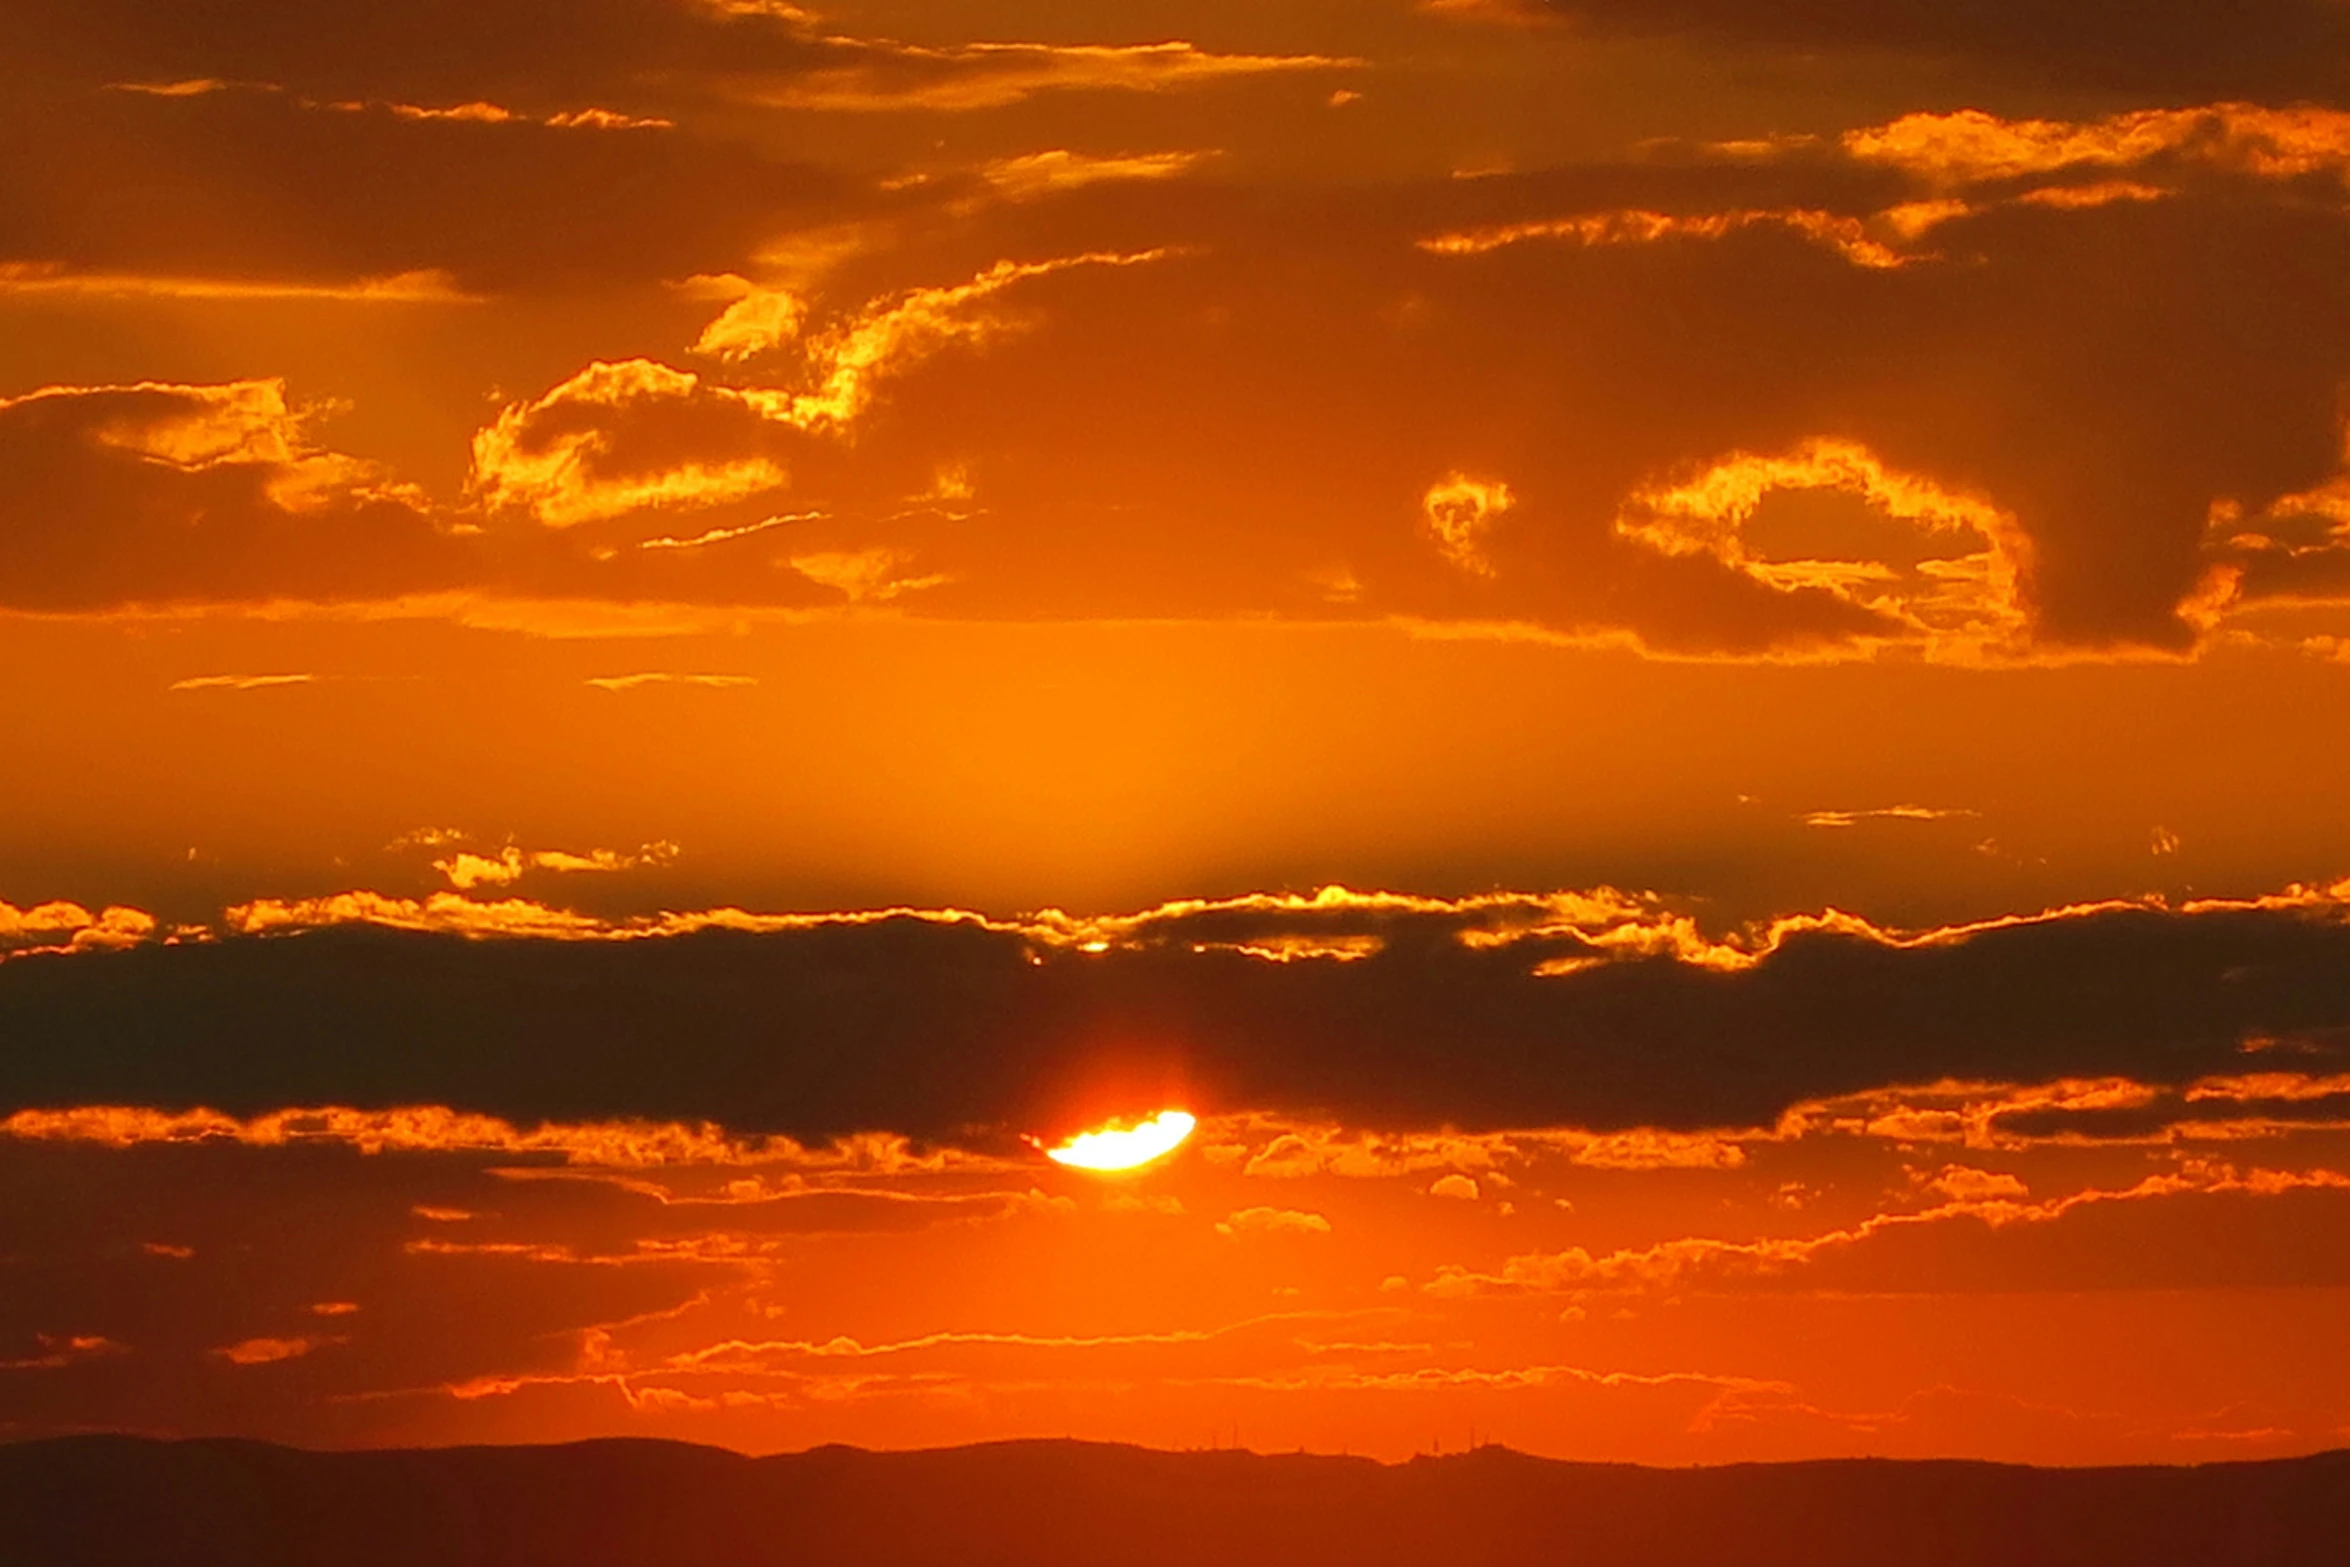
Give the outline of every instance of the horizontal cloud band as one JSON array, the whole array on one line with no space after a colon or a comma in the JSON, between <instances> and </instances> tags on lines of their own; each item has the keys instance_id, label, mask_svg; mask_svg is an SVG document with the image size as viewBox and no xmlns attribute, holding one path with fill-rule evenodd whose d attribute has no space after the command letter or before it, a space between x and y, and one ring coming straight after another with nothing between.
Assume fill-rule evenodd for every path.
<instances>
[{"instance_id":1,"label":"horizontal cloud band","mask_svg":"<svg viewBox=\"0 0 2350 1567\"><path fill-rule=\"evenodd\" d=\"M260 1114L291 1104L440 1105L517 1122L647 1117L816 1141L877 1131L984 1148L1067 1118L1184 1102L1201 1111L1261 1109L1384 1127L1757 1127L1801 1103L1895 1084L2115 1076L2166 1089L2254 1069L2335 1070L2350 1041L2350 934L2337 891L2183 908L2105 904L1960 930L1897 935L1842 916L1783 921L1729 943L1706 942L1682 918L1594 900L1427 900L1346 895L1184 906L1126 920L1005 923L933 915L733 920L677 935L529 925L538 935L489 940L370 924L108 952L24 956L0 967L0 1113L98 1103Z\"/></svg>"}]
</instances>

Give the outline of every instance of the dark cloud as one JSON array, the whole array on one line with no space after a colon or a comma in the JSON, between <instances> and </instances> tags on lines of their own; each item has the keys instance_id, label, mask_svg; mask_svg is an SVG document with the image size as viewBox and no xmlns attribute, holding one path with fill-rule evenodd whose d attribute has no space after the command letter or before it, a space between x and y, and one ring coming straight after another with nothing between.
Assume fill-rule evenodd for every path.
<instances>
[{"instance_id":1,"label":"dark cloud","mask_svg":"<svg viewBox=\"0 0 2350 1567\"><path fill-rule=\"evenodd\" d=\"M274 381L209 387L139 386L66 390L0 403L0 602L25 609L72 610L190 599L343 598L357 581L381 596L448 585L460 575L459 554L409 496L371 486L363 466L307 449L301 423Z\"/></svg>"},{"instance_id":2,"label":"dark cloud","mask_svg":"<svg viewBox=\"0 0 2350 1567\"><path fill-rule=\"evenodd\" d=\"M58 103L22 96L0 108L0 259L77 270L321 283L438 270L464 290L544 292L629 282L641 284L742 267L761 242L819 216L834 220L872 205L817 168L673 128L598 129L513 120L407 118L382 101L334 108L283 92L233 87L181 97L103 91Z\"/></svg>"},{"instance_id":3,"label":"dark cloud","mask_svg":"<svg viewBox=\"0 0 2350 1567\"><path fill-rule=\"evenodd\" d=\"M725 932L624 942L475 941L356 928L69 958L23 958L0 967L0 1109L118 1103L251 1114L301 1104L443 1104L526 1122L648 1116L820 1139L865 1129L980 1142L1177 1093L1201 1107L1321 1112L1384 1127L1765 1125L1795 1102L1893 1083L2118 1075L2170 1086L2244 1067L2246 1039L2304 1034L2350 1022L2350 926L2315 910L2101 911L1904 948L1849 934L1798 933L1743 970L1668 957L1621 958L1546 976L1625 937L1565 934L1474 946L1459 935L1492 927L1491 913L1354 910L1263 915L1229 910L1166 919L1098 954L1038 945L1030 934L903 918L764 934ZM1272 961L1233 949L1372 933L1385 943L1373 957Z\"/></svg>"},{"instance_id":4,"label":"dark cloud","mask_svg":"<svg viewBox=\"0 0 2350 1567\"><path fill-rule=\"evenodd\" d=\"M824 58L824 47L782 7L699 5L686 0L422 0L372 0L324 8L293 0L94 0L33 0L12 8L1 34L23 73L57 85L216 79L268 83L327 98L392 98L418 103L486 99L547 111L582 107L577 98L625 94L630 103L602 103L612 109L681 96L692 89L679 79L718 69L778 68Z\"/></svg>"},{"instance_id":5,"label":"dark cloud","mask_svg":"<svg viewBox=\"0 0 2350 1567\"><path fill-rule=\"evenodd\" d=\"M1635 171L1497 182L1468 201L1449 190L1388 191L1355 203L1304 201L1277 217L1224 193L1111 192L1048 214L1007 214L998 231L1060 245L1081 207L1125 240L1156 210L1154 242L1192 245L1179 263L1065 286L1035 332L932 367L895 390L862 440L866 454L964 450L992 519L941 546L957 585L928 601L941 610L1013 605L1044 613L1246 608L1524 621L1563 631L1629 629L1653 648L1692 653L1829 645L1888 631L1871 612L1815 587L1768 585L1703 553L1667 557L1623 540L1610 525L1631 495L1743 453L1783 455L1822 435L1860 442L1890 466L1996 504L2030 543L2014 606L2041 647L2186 649L2195 635L2178 610L2203 579L2205 520L2216 497L2265 498L2317 484L2337 463L2338 344L2350 303L2308 260L2350 249L2337 213L2248 191L2075 211L1993 207L1949 220L1905 267L1860 267L1787 223L1621 244L1543 238L1472 254L1428 254L1414 241L1461 228L1635 208L1676 215L1787 209L1865 220L1885 199L1879 171L1767 170L1742 193L1723 171ZM1454 471L1508 484L1515 502L1486 536L1487 574L1453 569L1428 536L1422 495ZM989 568L997 547L1021 565L1121 554L1138 563L1111 582ZM1334 604L1316 598L1332 564L1344 563L1360 591ZM987 396L998 385L1044 389L1023 399Z\"/></svg>"},{"instance_id":6,"label":"dark cloud","mask_svg":"<svg viewBox=\"0 0 2350 1567\"><path fill-rule=\"evenodd\" d=\"M1619 636L1677 655L1851 654L1901 643L1959 661L2195 648L2212 586L2214 503L2261 509L2321 486L2339 470L2338 386L2350 371L2350 223L2316 184L2330 156L2321 123L2287 175L2261 172L2275 125L2162 124L2139 151L2091 172L2158 182L2143 195L2062 206L2012 175L1956 177L1932 135L1879 158L1812 146L1746 164L1700 154L1491 180L1315 193L1188 178L966 210L967 185L910 196L817 282L796 281L801 332L742 362L634 360L640 388L603 396L588 371L551 389L519 387L510 427L532 456L577 449L563 474L506 487L497 527L436 568L447 585L507 592L789 605L842 601L790 563L818 555L928 587L901 600L921 614L1017 618L1260 614L1519 623L1543 634ZM509 178L455 150L413 181L339 178L377 155L277 135L309 172L253 206L316 274L348 278L439 268L486 286L523 277L704 278L739 267L761 233L879 210L845 198L792 209L793 172L657 131L577 131L295 110L276 95L209 94L149 108L319 118L335 135L482 138L570 163ZM1805 462L1822 441L1861 451L1885 482L1842 479L1841 543L1664 545L1623 520L1671 488L1742 461ZM202 221L164 196L167 223L25 220L19 253L93 267L257 267L235 224ZM90 493L135 479L189 536L211 527L200 490L232 479L111 457ZM1943 535L1943 575L1920 572L1920 533L1887 499L1908 482L2012 521ZM23 564L17 602L104 605L80 533ZM311 594L354 599L412 590L424 573L355 551ZM1457 539L1442 533L1433 493L1456 476L1508 490ZM141 592L185 599L238 596L210 555ZM73 448L0 452L65 499ZM1967 125L1965 145L2045 159L2044 134ZM2247 576L2256 597L2311 569L2271 548ZM1951 205L1905 239L1897 214L1932 196ZM97 184L127 215L151 180ZM2081 132L2090 151L2137 145L2106 125ZM708 320L748 283L704 283ZM150 128L125 146L179 147ZM976 288L1007 260L1029 269Z\"/></svg>"},{"instance_id":7,"label":"dark cloud","mask_svg":"<svg viewBox=\"0 0 2350 1567\"><path fill-rule=\"evenodd\" d=\"M1492 8L1552 16L1604 34L1690 35L1740 46L1812 51L1884 50L1977 64L2019 82L2202 96L2333 96L2349 84L2350 12L2335 0L2253 0L2223 7L2200 0L2076 0L2056 5L2024 0L1801 0L1764 6L1730 0L1528 0L1521 6Z\"/></svg>"},{"instance_id":8,"label":"dark cloud","mask_svg":"<svg viewBox=\"0 0 2350 1567\"><path fill-rule=\"evenodd\" d=\"M322 99L387 99L430 104L484 99L544 113L593 107L669 111L728 102L829 111L991 109L1057 90L1151 92L1225 79L1348 69L1361 62L1325 56L1215 53L1178 41L1070 45L1009 40L929 46L847 36L796 5L700 0L491 0L487 3L364 1L323 11L295 0L219 0L182 6L163 0L100 0L86 5L34 0L0 24L0 48L14 44L20 71L49 86L216 81L264 83Z\"/></svg>"}]
</instances>

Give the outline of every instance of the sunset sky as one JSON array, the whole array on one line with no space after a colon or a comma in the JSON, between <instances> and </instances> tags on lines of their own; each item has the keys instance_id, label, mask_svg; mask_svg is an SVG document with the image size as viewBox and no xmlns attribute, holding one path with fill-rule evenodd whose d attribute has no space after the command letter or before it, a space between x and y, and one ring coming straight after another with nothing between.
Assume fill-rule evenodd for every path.
<instances>
[{"instance_id":1,"label":"sunset sky","mask_svg":"<svg viewBox=\"0 0 2350 1567\"><path fill-rule=\"evenodd\" d=\"M1400 1456L1487 1439L1554 1456L1680 1463L1857 1454L2170 1463L2350 1446L2350 16L2343 0L1091 0L8 0L0 37L0 1439L99 1429L357 1446L655 1435L768 1451L1053 1436ZM1124 1173L1049 1158L1069 1136L1193 1116L1174 1150Z\"/></svg>"}]
</instances>

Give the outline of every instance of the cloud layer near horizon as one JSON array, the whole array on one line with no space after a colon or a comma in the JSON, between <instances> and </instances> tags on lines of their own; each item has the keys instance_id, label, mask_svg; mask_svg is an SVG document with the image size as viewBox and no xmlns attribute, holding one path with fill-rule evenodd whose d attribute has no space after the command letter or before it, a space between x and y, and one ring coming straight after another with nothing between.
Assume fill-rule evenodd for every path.
<instances>
[{"instance_id":1,"label":"cloud layer near horizon","mask_svg":"<svg viewBox=\"0 0 2350 1567\"><path fill-rule=\"evenodd\" d=\"M2350 932L2336 894L2186 908L2106 905L1946 932L1888 933L1847 917L1791 920L1722 943L1668 912L1611 894L1441 902L1340 896L1175 908L1126 920L1018 924L961 916L773 917L724 912L661 926L613 927L514 901L337 899L236 911L246 929L307 931L0 964L0 1019L15 1044L0 1071L0 1112L109 1103L254 1115L299 1106L439 1105L514 1121L668 1120L819 1142L866 1131L1000 1148L1015 1134L1174 1101L1398 1128L1767 1128L1797 1105L1901 1085L2117 1078L2157 1094L2112 1107L2115 1126L2161 1125L2160 1093L2231 1072L2332 1069L2350 1024ZM2105 1125L2086 1107L2052 1103L2014 1113L2080 1117L2076 1131Z\"/></svg>"}]
</instances>

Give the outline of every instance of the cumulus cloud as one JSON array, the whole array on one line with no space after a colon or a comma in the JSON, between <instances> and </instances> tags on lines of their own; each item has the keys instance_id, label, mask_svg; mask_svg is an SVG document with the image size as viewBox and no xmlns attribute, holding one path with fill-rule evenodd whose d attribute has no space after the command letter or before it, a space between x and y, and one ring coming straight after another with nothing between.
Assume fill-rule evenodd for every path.
<instances>
[{"instance_id":1,"label":"cumulus cloud","mask_svg":"<svg viewBox=\"0 0 2350 1567\"><path fill-rule=\"evenodd\" d=\"M145 911L123 906L110 906L94 914L80 904L59 900L22 908L0 901L0 957L30 952L73 952L121 948L152 938L159 928L156 919Z\"/></svg>"}]
</instances>

